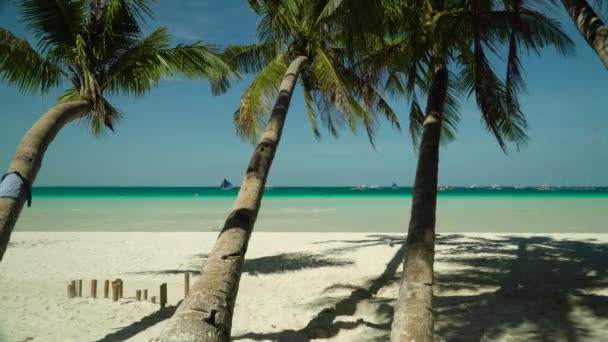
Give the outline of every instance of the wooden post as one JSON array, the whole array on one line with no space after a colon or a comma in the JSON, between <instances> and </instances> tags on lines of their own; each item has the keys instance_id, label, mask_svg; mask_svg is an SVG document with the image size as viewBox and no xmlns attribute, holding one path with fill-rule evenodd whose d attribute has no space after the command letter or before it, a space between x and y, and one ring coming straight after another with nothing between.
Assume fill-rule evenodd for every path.
<instances>
[{"instance_id":1,"label":"wooden post","mask_svg":"<svg viewBox=\"0 0 608 342\"><path fill-rule=\"evenodd\" d=\"M92 281L91 279L91 286L90 291L92 299L93 298L97 298L97 280L93 279Z\"/></svg>"},{"instance_id":2,"label":"wooden post","mask_svg":"<svg viewBox=\"0 0 608 342\"><path fill-rule=\"evenodd\" d=\"M166 283L162 283L160 287L160 304L161 308L164 308L167 302L167 285Z\"/></svg>"},{"instance_id":3,"label":"wooden post","mask_svg":"<svg viewBox=\"0 0 608 342\"><path fill-rule=\"evenodd\" d=\"M109 298L109 280L105 280L104 283L104 298Z\"/></svg>"},{"instance_id":4,"label":"wooden post","mask_svg":"<svg viewBox=\"0 0 608 342\"><path fill-rule=\"evenodd\" d=\"M74 280L72 280L70 284L72 288L73 293L73 297L72 298L77 296L77 282Z\"/></svg>"},{"instance_id":5,"label":"wooden post","mask_svg":"<svg viewBox=\"0 0 608 342\"><path fill-rule=\"evenodd\" d=\"M151 298L151 302L154 303L156 303L156 299L157 297L156 296L152 296Z\"/></svg>"},{"instance_id":6,"label":"wooden post","mask_svg":"<svg viewBox=\"0 0 608 342\"><path fill-rule=\"evenodd\" d=\"M73 283L69 283L67 289L67 294L68 298L74 298L75 296L74 285Z\"/></svg>"},{"instance_id":7,"label":"wooden post","mask_svg":"<svg viewBox=\"0 0 608 342\"><path fill-rule=\"evenodd\" d=\"M118 279L119 283L119 298L123 298L123 294L124 286L122 279Z\"/></svg>"},{"instance_id":8,"label":"wooden post","mask_svg":"<svg viewBox=\"0 0 608 342\"><path fill-rule=\"evenodd\" d=\"M141 301L141 292L143 291L139 290L136 290L136 299L137 301Z\"/></svg>"},{"instance_id":9,"label":"wooden post","mask_svg":"<svg viewBox=\"0 0 608 342\"><path fill-rule=\"evenodd\" d=\"M188 272L184 273L184 299L188 294L190 286L190 274L191 273Z\"/></svg>"},{"instance_id":10,"label":"wooden post","mask_svg":"<svg viewBox=\"0 0 608 342\"><path fill-rule=\"evenodd\" d=\"M114 302L118 301L119 297L119 282L115 280L115 281L112 282L112 298Z\"/></svg>"},{"instance_id":11,"label":"wooden post","mask_svg":"<svg viewBox=\"0 0 608 342\"><path fill-rule=\"evenodd\" d=\"M79 281L78 279L78 296L81 297L83 296L82 291L82 282L83 282L81 278Z\"/></svg>"},{"instance_id":12,"label":"wooden post","mask_svg":"<svg viewBox=\"0 0 608 342\"><path fill-rule=\"evenodd\" d=\"M146 301L148 300L148 291L149 290L145 289L143 291L143 300Z\"/></svg>"}]
</instances>

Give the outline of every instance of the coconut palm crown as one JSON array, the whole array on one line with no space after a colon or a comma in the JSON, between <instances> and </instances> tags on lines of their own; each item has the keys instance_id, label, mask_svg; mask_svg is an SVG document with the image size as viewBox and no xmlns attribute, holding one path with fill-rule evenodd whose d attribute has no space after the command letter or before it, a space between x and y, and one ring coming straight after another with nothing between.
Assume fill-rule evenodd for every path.
<instances>
[{"instance_id":1,"label":"coconut palm crown","mask_svg":"<svg viewBox=\"0 0 608 342\"><path fill-rule=\"evenodd\" d=\"M194 78L204 78L210 80L214 93L220 93L229 87L228 79L231 69L222 59L217 49L213 46L201 43L171 47L167 27L160 27L148 34L143 33L142 24L153 15L147 0L72 0L58 1L36 0L16 0L21 20L36 40L35 48L26 40L18 38L8 30L0 27L0 78L10 85L18 87L23 93L43 93L68 81L71 86L61 98L61 102L84 100L91 102L90 113L84 117L90 122L94 133L99 135L105 127L112 129L122 113L106 99L106 95L144 95L164 77L178 74Z\"/></svg>"},{"instance_id":2,"label":"coconut palm crown","mask_svg":"<svg viewBox=\"0 0 608 342\"><path fill-rule=\"evenodd\" d=\"M329 22L320 20L328 1L278 0L249 0L250 7L261 17L256 32L259 43L247 46L228 46L225 51L226 59L232 63L235 69L243 73L256 73L255 77L243 95L239 108L234 112L234 120L237 133L243 137L255 142L270 112L280 84L289 63L299 56L307 56L307 62L303 67L299 76L309 122L314 136L320 138L319 122L325 124L331 135L337 135L339 126L347 125L354 133L359 125L364 127L372 144L379 116L383 116L395 127L400 128L398 117L382 93L382 74L372 73L346 53L348 40L344 34Z\"/></svg>"}]
</instances>

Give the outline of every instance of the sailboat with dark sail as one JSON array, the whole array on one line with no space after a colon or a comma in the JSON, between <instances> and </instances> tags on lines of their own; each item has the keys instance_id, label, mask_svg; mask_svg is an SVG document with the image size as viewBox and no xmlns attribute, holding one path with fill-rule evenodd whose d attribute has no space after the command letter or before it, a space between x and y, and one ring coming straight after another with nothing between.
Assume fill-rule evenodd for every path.
<instances>
[{"instance_id":1,"label":"sailboat with dark sail","mask_svg":"<svg viewBox=\"0 0 608 342\"><path fill-rule=\"evenodd\" d=\"M232 190L234 187L235 186L226 179L223 179L222 184L221 182L220 189L223 190Z\"/></svg>"}]
</instances>

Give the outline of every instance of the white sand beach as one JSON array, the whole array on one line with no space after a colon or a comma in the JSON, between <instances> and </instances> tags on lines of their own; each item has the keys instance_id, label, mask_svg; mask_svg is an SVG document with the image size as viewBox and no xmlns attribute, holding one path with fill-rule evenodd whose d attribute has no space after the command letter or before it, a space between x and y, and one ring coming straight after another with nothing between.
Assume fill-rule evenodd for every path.
<instances>
[{"instance_id":1,"label":"white sand beach","mask_svg":"<svg viewBox=\"0 0 608 342\"><path fill-rule=\"evenodd\" d=\"M18 232L13 234L9 250L0 264L0 341L145 341L156 335L183 296L183 271L197 272L205 261L205 254L213 244L218 233L68 232ZM608 234L498 234L477 233L439 235L436 259L436 336L438 341L600 341L608 335ZM354 233L283 233L253 232L237 303L233 328L234 341L382 341L387 340L404 250L402 236L394 234ZM101 298L89 298L90 279L98 279L98 297L103 295L103 279L123 278L125 298L117 303ZM149 296L158 296L160 283L168 283L168 308L159 311L159 305L134 300L136 289L149 289ZM67 299L67 283L73 279L83 279L83 298Z\"/></svg>"}]
</instances>

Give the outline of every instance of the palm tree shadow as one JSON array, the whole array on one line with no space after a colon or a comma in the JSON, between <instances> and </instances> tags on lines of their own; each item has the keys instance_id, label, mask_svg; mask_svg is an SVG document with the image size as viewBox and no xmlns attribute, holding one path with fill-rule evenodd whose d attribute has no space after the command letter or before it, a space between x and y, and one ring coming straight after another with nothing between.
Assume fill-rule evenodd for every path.
<instances>
[{"instance_id":1,"label":"palm tree shadow","mask_svg":"<svg viewBox=\"0 0 608 342\"><path fill-rule=\"evenodd\" d=\"M372 328L376 330L385 331L389 329L393 311L392 307L387 303L391 300L383 299L376 296L381 289L397 281L395 275L405 255L405 239L380 235L369 235L370 239L363 240L327 241L354 244L346 247L328 249L327 253L341 253L355 249L387 244L400 246L396 252L387 264L384 271L377 277L369 281L363 286L355 286L348 284L335 284L325 289L325 292L339 288L352 290L348 296L343 298L331 306L326 307L321 310L310 320L306 326L299 330L289 330L267 333L258 333L252 332L233 337L234 341L244 339L301 342L307 342L313 339L330 338L338 335L341 330L350 330L362 326ZM372 322L361 318L353 321L337 321L338 316L352 316L356 314L358 304L367 301L375 303L378 315L375 320L381 323ZM329 301L321 298L321 302Z\"/></svg>"},{"instance_id":2,"label":"palm tree shadow","mask_svg":"<svg viewBox=\"0 0 608 342\"><path fill-rule=\"evenodd\" d=\"M436 335L447 341L467 341L496 340L516 330L518 338L537 341L574 341L597 338L589 328L572 316L581 310L590 311L592 316L599 319L608 319L608 297L590 294L591 291L603 288L608 284L608 245L578 241L558 240L548 237L505 237L498 239L470 238L465 241L443 241L451 246L451 253L436 260L458 265L458 271L437 274L438 291L435 297L434 306L437 313ZM465 296L453 294L463 289L486 289L485 292ZM517 246L516 250L506 246Z\"/></svg>"},{"instance_id":3,"label":"palm tree shadow","mask_svg":"<svg viewBox=\"0 0 608 342\"><path fill-rule=\"evenodd\" d=\"M272 274L291 272L307 269L326 267L340 267L352 265L352 261L343 259L330 257L326 255L299 252L297 253L286 253L250 259L246 259L243 268L243 273L247 273L251 275ZM128 274L147 275L156 275L179 274L188 272L196 274L200 272L207 259L207 255L203 254L198 254L193 256L187 266L179 269L156 270L133 272Z\"/></svg>"},{"instance_id":4,"label":"palm tree shadow","mask_svg":"<svg viewBox=\"0 0 608 342\"><path fill-rule=\"evenodd\" d=\"M100 339L95 342L119 342L124 341L157 324L171 317L179 305L179 302L178 305L164 307L140 320L107 335L101 339Z\"/></svg>"},{"instance_id":5,"label":"palm tree shadow","mask_svg":"<svg viewBox=\"0 0 608 342\"><path fill-rule=\"evenodd\" d=\"M591 293L608 285L608 244L599 244L592 241L556 240L550 237L502 237L494 239L456 235L447 235L436 238L438 245L446 246L446 250L438 252L436 260L456 266L444 271L437 272L434 305L436 316L435 334L438 339L448 341L490 341L502 338L515 331L518 339L538 341L561 341L602 340L601 329L591 329L575 316L583 310L588 317L601 320L608 320L608 296ZM352 290L350 294L333 305L320 310L303 329L261 333L251 332L232 338L236 341L240 339L305 342L313 339L334 337L342 330L361 327L372 328L373 334L368 334L367 339L375 341L388 341L393 311L392 303L395 299L376 297L381 288L386 287L399 280L395 274L404 257L405 247L401 246L381 275L362 286L336 284L326 289L343 288ZM349 321L335 320L339 316L355 316L357 306L363 302L375 304L375 312L359 319ZM361 240L343 248L352 249L386 243L386 239L379 237L377 241ZM328 298L320 298L318 302L328 302ZM340 249L332 249L332 253L341 253Z\"/></svg>"}]
</instances>

